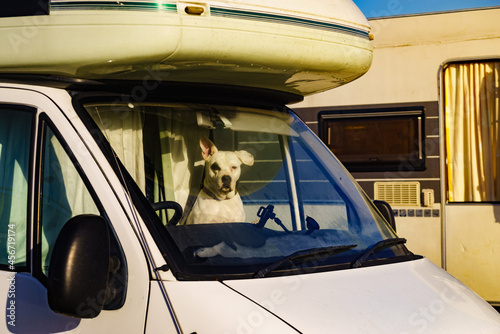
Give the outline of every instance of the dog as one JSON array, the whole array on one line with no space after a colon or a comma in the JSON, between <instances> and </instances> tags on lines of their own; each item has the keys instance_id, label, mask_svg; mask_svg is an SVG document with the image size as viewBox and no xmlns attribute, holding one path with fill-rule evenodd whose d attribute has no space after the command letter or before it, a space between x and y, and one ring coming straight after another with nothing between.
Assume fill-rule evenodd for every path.
<instances>
[{"instance_id":1,"label":"dog","mask_svg":"<svg viewBox=\"0 0 500 334\"><path fill-rule=\"evenodd\" d=\"M230 222L245 222L245 217L242 200L236 189L236 184L240 176L242 163L251 167L255 161L253 155L246 151L219 151L211 140L207 138L201 138L200 145L202 152L202 156L205 161L205 176L202 189L199 193L196 201L186 221L186 225L195 224L221 223Z\"/></svg>"}]
</instances>

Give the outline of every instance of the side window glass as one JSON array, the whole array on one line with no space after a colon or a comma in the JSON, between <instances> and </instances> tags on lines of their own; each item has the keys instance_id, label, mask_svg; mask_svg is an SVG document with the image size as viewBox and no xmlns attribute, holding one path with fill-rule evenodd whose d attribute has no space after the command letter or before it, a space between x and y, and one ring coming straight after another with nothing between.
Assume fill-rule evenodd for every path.
<instances>
[{"instance_id":1,"label":"side window glass","mask_svg":"<svg viewBox=\"0 0 500 334\"><path fill-rule=\"evenodd\" d=\"M72 161L51 129L46 125L44 125L42 152L40 207L41 208L40 221L41 267L42 273L47 275L52 250L57 237L64 224L71 218L77 215L84 214L95 214L99 215L99 211L96 205Z\"/></svg>"},{"instance_id":2,"label":"side window glass","mask_svg":"<svg viewBox=\"0 0 500 334\"><path fill-rule=\"evenodd\" d=\"M28 189L30 148L33 118L33 114L27 110L0 106L0 265L7 265L10 270L20 267L26 266L27 246Z\"/></svg>"}]
</instances>

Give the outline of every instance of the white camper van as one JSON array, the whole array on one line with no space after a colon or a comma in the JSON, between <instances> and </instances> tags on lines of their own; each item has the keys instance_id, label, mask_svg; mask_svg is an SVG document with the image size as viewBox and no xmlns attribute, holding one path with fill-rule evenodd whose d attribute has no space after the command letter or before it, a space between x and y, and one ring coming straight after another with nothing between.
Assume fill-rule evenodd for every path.
<instances>
[{"instance_id":1,"label":"white camper van","mask_svg":"<svg viewBox=\"0 0 500 334\"><path fill-rule=\"evenodd\" d=\"M446 269L491 303L500 307L500 263L499 186L498 135L500 71L499 7L376 19L370 20L374 36L374 60L370 71L358 81L338 89L306 98L296 109L337 155L371 198L386 200L391 204L396 214L396 227L398 234L408 240L408 247ZM368 137L373 138L370 144L358 149L360 141Z\"/></svg>"},{"instance_id":2,"label":"white camper van","mask_svg":"<svg viewBox=\"0 0 500 334\"><path fill-rule=\"evenodd\" d=\"M340 86L366 73L373 58L368 23L351 1L212 1L208 2L42 1L21 6L9 1L0 23L0 289L1 332L10 333L410 333L499 333L500 315L478 295L429 260L410 251L389 225L390 206L378 202L381 213L330 151L286 105L302 100L303 96Z\"/></svg>"}]
</instances>

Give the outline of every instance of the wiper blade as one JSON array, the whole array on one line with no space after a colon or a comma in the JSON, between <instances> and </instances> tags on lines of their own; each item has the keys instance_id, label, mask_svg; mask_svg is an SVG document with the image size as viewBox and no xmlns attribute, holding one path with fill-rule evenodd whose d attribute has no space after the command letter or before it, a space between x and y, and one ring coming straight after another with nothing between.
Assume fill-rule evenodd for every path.
<instances>
[{"instance_id":1,"label":"wiper blade","mask_svg":"<svg viewBox=\"0 0 500 334\"><path fill-rule=\"evenodd\" d=\"M404 238L390 238L392 239L387 239L380 241L376 243L370 247L359 257L352 263L351 267L354 268L358 268L362 266L362 265L369 257L382 250L393 246L402 244L406 243L407 240Z\"/></svg>"},{"instance_id":2,"label":"wiper blade","mask_svg":"<svg viewBox=\"0 0 500 334\"><path fill-rule=\"evenodd\" d=\"M256 278L263 278L268 274L273 271L293 264L302 261L304 261L311 258L315 258L321 255L326 255L330 256L345 252L356 247L358 245L352 244L351 245L347 245L324 247L316 248L298 251L281 259L280 260L269 265L255 273L253 277Z\"/></svg>"}]
</instances>

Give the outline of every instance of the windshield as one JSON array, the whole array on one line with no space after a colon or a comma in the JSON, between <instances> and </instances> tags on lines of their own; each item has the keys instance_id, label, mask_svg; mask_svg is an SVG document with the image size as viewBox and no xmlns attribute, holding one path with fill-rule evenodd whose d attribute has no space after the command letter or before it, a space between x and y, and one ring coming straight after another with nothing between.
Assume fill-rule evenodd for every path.
<instances>
[{"instance_id":1,"label":"windshield","mask_svg":"<svg viewBox=\"0 0 500 334\"><path fill-rule=\"evenodd\" d=\"M324 255L300 266L313 270L352 262L365 250L382 240L396 236L344 168L302 121L286 108L281 111L221 105L167 103L86 103L85 107L106 138L115 153L155 212L155 219L162 224L161 237L173 241L177 255L169 261L175 261L180 269L179 275L209 275L217 277L236 275L244 277L297 252L333 247L344 247L342 252ZM403 246L395 246L375 254L372 258L387 258L409 254ZM280 274L293 270L280 265Z\"/></svg>"}]
</instances>

